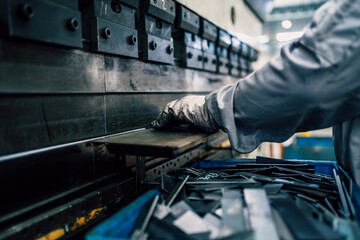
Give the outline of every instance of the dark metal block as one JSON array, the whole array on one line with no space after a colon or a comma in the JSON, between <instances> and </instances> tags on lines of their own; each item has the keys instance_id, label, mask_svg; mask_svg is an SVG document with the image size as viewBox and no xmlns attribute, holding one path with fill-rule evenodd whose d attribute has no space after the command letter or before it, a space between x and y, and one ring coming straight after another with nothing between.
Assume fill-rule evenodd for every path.
<instances>
[{"instance_id":1,"label":"dark metal block","mask_svg":"<svg viewBox=\"0 0 360 240\"><path fill-rule=\"evenodd\" d=\"M55 3L42 0L29 0L25 3L20 0L9 0L1 2L0 6L2 13L1 27L4 34L11 36L18 37L67 46L81 48L82 46L82 34L81 14L80 12Z\"/></svg>"},{"instance_id":2,"label":"dark metal block","mask_svg":"<svg viewBox=\"0 0 360 240\"><path fill-rule=\"evenodd\" d=\"M145 12L155 17L163 20L169 23L174 23L176 10L175 7L175 2L171 0L145 0L144 6L145 10Z\"/></svg>"},{"instance_id":3,"label":"dark metal block","mask_svg":"<svg viewBox=\"0 0 360 240\"><path fill-rule=\"evenodd\" d=\"M94 18L90 20L91 30L91 48L93 51L110 53L125 56L133 57L138 58L138 40L137 30L108 21L98 18Z\"/></svg>"},{"instance_id":4,"label":"dark metal block","mask_svg":"<svg viewBox=\"0 0 360 240\"><path fill-rule=\"evenodd\" d=\"M0 119L0 143L2 147L0 149L0 155L8 154L73 141L104 135L105 134L104 103L103 95L97 96L90 95L86 96L34 96L36 97L12 95L11 96L5 95L0 98L0 110L8 116Z\"/></svg>"},{"instance_id":5,"label":"dark metal block","mask_svg":"<svg viewBox=\"0 0 360 240\"><path fill-rule=\"evenodd\" d=\"M215 54L216 53L215 48L216 50L215 43L215 42L210 41L206 39L202 39L202 49L203 51L211 54Z\"/></svg>"},{"instance_id":6,"label":"dark metal block","mask_svg":"<svg viewBox=\"0 0 360 240\"><path fill-rule=\"evenodd\" d=\"M207 52L203 52L203 62L204 70L212 72L216 72L217 68L217 56L214 54L209 53Z\"/></svg>"},{"instance_id":7,"label":"dark metal block","mask_svg":"<svg viewBox=\"0 0 360 240\"><path fill-rule=\"evenodd\" d=\"M144 34L142 35L141 36L142 41L141 43L142 59L146 61L150 61L159 62L170 64L174 64L174 51L173 42L169 40L164 39L148 34Z\"/></svg>"},{"instance_id":8,"label":"dark metal block","mask_svg":"<svg viewBox=\"0 0 360 240\"><path fill-rule=\"evenodd\" d=\"M237 52L230 51L229 54L230 61L232 65L236 67L239 66L239 56Z\"/></svg>"},{"instance_id":9,"label":"dark metal block","mask_svg":"<svg viewBox=\"0 0 360 240\"><path fill-rule=\"evenodd\" d=\"M258 50L257 52L254 48L250 48L250 50L249 57L251 61L256 61L258 58Z\"/></svg>"},{"instance_id":10,"label":"dark metal block","mask_svg":"<svg viewBox=\"0 0 360 240\"><path fill-rule=\"evenodd\" d=\"M78 0L47 0L64 6L77 10L79 9L79 8L78 4L79 6Z\"/></svg>"},{"instance_id":11,"label":"dark metal block","mask_svg":"<svg viewBox=\"0 0 360 240\"><path fill-rule=\"evenodd\" d=\"M202 40L199 36L188 32L184 32L184 42L185 46L186 46L201 50L202 48Z\"/></svg>"},{"instance_id":12,"label":"dark metal block","mask_svg":"<svg viewBox=\"0 0 360 240\"><path fill-rule=\"evenodd\" d=\"M241 45L241 56L246 57L244 58L249 58L250 56L250 49L249 45L245 44L247 43L242 42Z\"/></svg>"},{"instance_id":13,"label":"dark metal block","mask_svg":"<svg viewBox=\"0 0 360 240\"><path fill-rule=\"evenodd\" d=\"M231 38L231 50L239 53L241 52L241 42L237 37L233 36Z\"/></svg>"},{"instance_id":14,"label":"dark metal block","mask_svg":"<svg viewBox=\"0 0 360 240\"><path fill-rule=\"evenodd\" d=\"M230 70L230 74L234 76L239 76L240 74L239 69L240 71L239 56L237 52L229 51L229 62Z\"/></svg>"},{"instance_id":15,"label":"dark metal block","mask_svg":"<svg viewBox=\"0 0 360 240\"><path fill-rule=\"evenodd\" d=\"M208 21L204 19L201 19L201 36L204 38L214 42L216 41L218 35L217 34L217 29L216 25L215 25Z\"/></svg>"},{"instance_id":16,"label":"dark metal block","mask_svg":"<svg viewBox=\"0 0 360 240\"><path fill-rule=\"evenodd\" d=\"M226 32L226 31L222 29L218 29L218 44L224 47L230 47L231 43L231 38L230 34Z\"/></svg>"},{"instance_id":17,"label":"dark metal block","mask_svg":"<svg viewBox=\"0 0 360 240\"><path fill-rule=\"evenodd\" d=\"M171 40L171 25L159 19L157 19L153 17L146 14L145 14L141 16L141 20L138 27L139 32L159 37L164 39Z\"/></svg>"},{"instance_id":18,"label":"dark metal block","mask_svg":"<svg viewBox=\"0 0 360 240\"><path fill-rule=\"evenodd\" d=\"M183 66L185 67L197 69L203 69L203 54L201 50L200 50L184 46L186 47L179 47L175 48L175 58L177 58L181 60Z\"/></svg>"},{"instance_id":19,"label":"dark metal block","mask_svg":"<svg viewBox=\"0 0 360 240\"><path fill-rule=\"evenodd\" d=\"M228 58L228 49L225 47L221 46L217 46L216 49L216 55L223 58Z\"/></svg>"},{"instance_id":20,"label":"dark metal block","mask_svg":"<svg viewBox=\"0 0 360 240\"><path fill-rule=\"evenodd\" d=\"M129 6L136 8L138 8L139 4L139 0L113 0L114 2L119 1L123 3L128 5Z\"/></svg>"},{"instance_id":21,"label":"dark metal block","mask_svg":"<svg viewBox=\"0 0 360 240\"><path fill-rule=\"evenodd\" d=\"M184 30L191 32L191 33L198 34L200 29L200 17L195 13L184 7L185 6L178 5L177 8L177 15L178 27Z\"/></svg>"},{"instance_id":22,"label":"dark metal block","mask_svg":"<svg viewBox=\"0 0 360 240\"><path fill-rule=\"evenodd\" d=\"M104 57L97 54L70 49L58 48L54 48L48 45L31 43L18 39L0 39L0 92L4 94L46 94L53 93L57 94L66 93L102 93L105 91L104 78Z\"/></svg>"},{"instance_id":23,"label":"dark metal block","mask_svg":"<svg viewBox=\"0 0 360 240\"><path fill-rule=\"evenodd\" d=\"M92 1L84 0L80 0L80 9L82 10L84 17L84 22L90 18L96 17L126 26L131 28L135 28L135 9L132 8L120 3L120 1L110 0L90 0Z\"/></svg>"},{"instance_id":24,"label":"dark metal block","mask_svg":"<svg viewBox=\"0 0 360 240\"><path fill-rule=\"evenodd\" d=\"M230 75L237 77L240 76L241 71L240 67L236 66L235 66L231 68L230 71Z\"/></svg>"},{"instance_id":25,"label":"dark metal block","mask_svg":"<svg viewBox=\"0 0 360 240\"><path fill-rule=\"evenodd\" d=\"M218 56L217 65L217 71L218 73L227 74L229 73L229 60L227 58L221 57Z\"/></svg>"},{"instance_id":26,"label":"dark metal block","mask_svg":"<svg viewBox=\"0 0 360 240\"><path fill-rule=\"evenodd\" d=\"M1 231L11 221L4 221L4 219L14 220L22 221L26 219L17 212L27 208L28 213L36 208L36 204L47 199L58 195L67 191L75 189L85 184L94 180L93 152L91 147L85 147L85 144L79 144L73 146L23 157L0 162L1 188L6 193L2 197L2 203L6 204L6 208L1 208L0 213L0 217L2 221Z\"/></svg>"}]
</instances>

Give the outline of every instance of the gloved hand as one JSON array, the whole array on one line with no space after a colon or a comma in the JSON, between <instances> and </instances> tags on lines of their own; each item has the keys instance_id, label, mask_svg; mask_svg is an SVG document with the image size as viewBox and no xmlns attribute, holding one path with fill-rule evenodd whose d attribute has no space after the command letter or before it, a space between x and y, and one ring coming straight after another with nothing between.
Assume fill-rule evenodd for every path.
<instances>
[{"instance_id":1,"label":"gloved hand","mask_svg":"<svg viewBox=\"0 0 360 240\"><path fill-rule=\"evenodd\" d=\"M215 132L220 129L218 125L212 117L210 113L207 109L205 102L205 96L200 96L192 95L190 96L186 96L181 99L173 101L167 104L160 114L159 114L158 118L151 123L152 127L156 129L160 129L169 126L173 125L175 123L186 123L191 124L207 132Z\"/></svg>"}]
</instances>

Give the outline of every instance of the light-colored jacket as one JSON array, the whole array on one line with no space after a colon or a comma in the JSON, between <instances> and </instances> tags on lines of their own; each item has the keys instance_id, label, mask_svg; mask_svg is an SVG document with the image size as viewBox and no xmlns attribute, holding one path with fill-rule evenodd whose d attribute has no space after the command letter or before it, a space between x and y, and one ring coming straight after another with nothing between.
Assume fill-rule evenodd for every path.
<instances>
[{"instance_id":1,"label":"light-colored jacket","mask_svg":"<svg viewBox=\"0 0 360 240\"><path fill-rule=\"evenodd\" d=\"M283 47L280 56L272 60L263 67L233 85L226 86L208 95L206 99L206 104L214 119L228 134L233 148L241 152L249 152L255 149L261 142L281 142L286 140L296 132L314 130L334 126L335 147L338 162L350 172L360 186L360 20L360 0L341 0L327 2L316 12L312 21L304 30L303 37Z\"/></svg>"}]
</instances>

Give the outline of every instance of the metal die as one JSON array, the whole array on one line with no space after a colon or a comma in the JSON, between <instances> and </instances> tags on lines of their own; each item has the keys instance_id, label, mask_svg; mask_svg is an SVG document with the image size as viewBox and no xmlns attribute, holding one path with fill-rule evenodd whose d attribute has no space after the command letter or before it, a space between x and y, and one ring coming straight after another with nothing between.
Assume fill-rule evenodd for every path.
<instances>
[{"instance_id":1,"label":"metal die","mask_svg":"<svg viewBox=\"0 0 360 240\"><path fill-rule=\"evenodd\" d=\"M257 52L254 48L250 48L249 55L250 60L252 61L256 61L258 58L258 50Z\"/></svg>"},{"instance_id":2,"label":"metal die","mask_svg":"<svg viewBox=\"0 0 360 240\"><path fill-rule=\"evenodd\" d=\"M138 58L138 43L137 39L138 37L137 30L108 21L98 18L94 18L90 20L91 26L91 48L93 51L109 53L125 56L133 57Z\"/></svg>"},{"instance_id":3,"label":"metal die","mask_svg":"<svg viewBox=\"0 0 360 240\"><path fill-rule=\"evenodd\" d=\"M221 57L218 56L217 63L217 71L218 73L227 74L229 73L229 60L227 58Z\"/></svg>"},{"instance_id":4,"label":"metal die","mask_svg":"<svg viewBox=\"0 0 360 240\"><path fill-rule=\"evenodd\" d=\"M139 2L139 0L113 0L113 2L119 2L119 1L125 4L135 8L138 8Z\"/></svg>"},{"instance_id":5,"label":"metal die","mask_svg":"<svg viewBox=\"0 0 360 240\"><path fill-rule=\"evenodd\" d=\"M225 47L229 47L231 44L231 38L230 34L225 31L226 30L219 29L218 34L218 44L221 46Z\"/></svg>"},{"instance_id":6,"label":"metal die","mask_svg":"<svg viewBox=\"0 0 360 240\"><path fill-rule=\"evenodd\" d=\"M151 35L155 36L169 40L171 40L171 26L170 24L159 19L157 19L153 17L146 14L144 14L138 28L141 33L151 34Z\"/></svg>"},{"instance_id":7,"label":"metal die","mask_svg":"<svg viewBox=\"0 0 360 240\"><path fill-rule=\"evenodd\" d=\"M221 46L217 46L216 49L216 55L220 57L227 58L228 58L228 49L225 47Z\"/></svg>"},{"instance_id":8,"label":"metal die","mask_svg":"<svg viewBox=\"0 0 360 240\"><path fill-rule=\"evenodd\" d=\"M79 11L51 2L40 0L29 0L25 2L18 0L7 0L0 3L1 15L1 27L4 34L11 36L18 37L56 44L80 48L82 47L82 37L81 14Z\"/></svg>"},{"instance_id":9,"label":"metal die","mask_svg":"<svg viewBox=\"0 0 360 240\"><path fill-rule=\"evenodd\" d=\"M187 46L197 49L201 50L202 48L202 40L199 36L188 32L184 32L184 44Z\"/></svg>"},{"instance_id":10,"label":"metal die","mask_svg":"<svg viewBox=\"0 0 360 240\"><path fill-rule=\"evenodd\" d=\"M175 6L175 2L171 0L146 0L145 3L145 12L149 14L165 21L169 23L174 23L176 10Z\"/></svg>"},{"instance_id":11,"label":"metal die","mask_svg":"<svg viewBox=\"0 0 360 240\"><path fill-rule=\"evenodd\" d=\"M216 52L215 42L210 41L206 39L202 39L202 49L203 51L208 53L215 54Z\"/></svg>"},{"instance_id":12,"label":"metal die","mask_svg":"<svg viewBox=\"0 0 360 240\"><path fill-rule=\"evenodd\" d=\"M241 77L245 77L248 73L249 72L247 60L244 57L240 56L239 55L239 59L240 75Z\"/></svg>"},{"instance_id":13,"label":"metal die","mask_svg":"<svg viewBox=\"0 0 360 240\"><path fill-rule=\"evenodd\" d=\"M78 5L78 0L51 0L49 1L65 6L76 10L80 9L78 7L79 3Z\"/></svg>"},{"instance_id":14,"label":"metal die","mask_svg":"<svg viewBox=\"0 0 360 240\"><path fill-rule=\"evenodd\" d=\"M176 48L175 49L175 57L181 59L182 62L184 67L192 68L197 69L203 69L203 54L201 50L200 50L185 46L186 47Z\"/></svg>"},{"instance_id":15,"label":"metal die","mask_svg":"<svg viewBox=\"0 0 360 240\"><path fill-rule=\"evenodd\" d=\"M240 53L241 51L241 42L237 37L233 36L231 36L231 50L235 52Z\"/></svg>"},{"instance_id":16,"label":"metal die","mask_svg":"<svg viewBox=\"0 0 360 240\"><path fill-rule=\"evenodd\" d=\"M161 38L148 34L143 34L142 37L141 47L142 51L142 59L146 61L151 61L165 63L170 64L174 64L174 50L173 43L172 41Z\"/></svg>"},{"instance_id":17,"label":"metal die","mask_svg":"<svg viewBox=\"0 0 360 240\"><path fill-rule=\"evenodd\" d=\"M112 0L93 0L89 2L88 0L80 0L80 7L82 11L85 16L85 18L89 18L96 17L100 18L120 24L131 28L135 28L135 9L122 4L118 1Z\"/></svg>"},{"instance_id":18,"label":"metal die","mask_svg":"<svg viewBox=\"0 0 360 240\"><path fill-rule=\"evenodd\" d=\"M182 29L190 32L196 34L198 34L200 29L200 17L196 14L183 6L179 5L177 8L178 27Z\"/></svg>"},{"instance_id":19,"label":"metal die","mask_svg":"<svg viewBox=\"0 0 360 240\"><path fill-rule=\"evenodd\" d=\"M217 38L217 29L216 25L215 25L208 21L204 19L202 19L201 22L201 37L202 37L211 41L215 42Z\"/></svg>"},{"instance_id":20,"label":"metal die","mask_svg":"<svg viewBox=\"0 0 360 240\"><path fill-rule=\"evenodd\" d=\"M207 71L214 72L216 72L217 68L217 56L214 54L207 52L203 51L203 69Z\"/></svg>"},{"instance_id":21,"label":"metal die","mask_svg":"<svg viewBox=\"0 0 360 240\"><path fill-rule=\"evenodd\" d=\"M234 76L238 76L240 75L240 71L238 71L242 69L240 69L239 58L238 53L233 51L229 51L229 56L230 62L229 60L230 68L230 74Z\"/></svg>"},{"instance_id":22,"label":"metal die","mask_svg":"<svg viewBox=\"0 0 360 240\"><path fill-rule=\"evenodd\" d=\"M247 44L242 42L241 47L241 56L246 57L244 58L249 58L250 54L250 48Z\"/></svg>"}]
</instances>

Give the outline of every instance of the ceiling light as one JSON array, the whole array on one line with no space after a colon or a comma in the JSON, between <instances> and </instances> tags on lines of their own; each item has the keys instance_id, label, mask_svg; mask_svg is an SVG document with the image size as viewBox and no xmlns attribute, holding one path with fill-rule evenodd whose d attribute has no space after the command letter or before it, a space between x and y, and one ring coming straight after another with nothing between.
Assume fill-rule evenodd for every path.
<instances>
[{"instance_id":1,"label":"ceiling light","mask_svg":"<svg viewBox=\"0 0 360 240\"><path fill-rule=\"evenodd\" d=\"M285 21L281 21L283 22L281 23L283 28L286 29L290 29L292 26L292 22L289 20L283 20Z\"/></svg>"}]
</instances>

